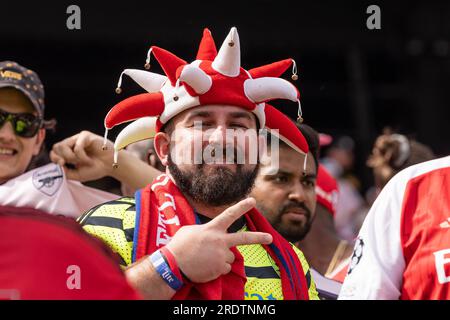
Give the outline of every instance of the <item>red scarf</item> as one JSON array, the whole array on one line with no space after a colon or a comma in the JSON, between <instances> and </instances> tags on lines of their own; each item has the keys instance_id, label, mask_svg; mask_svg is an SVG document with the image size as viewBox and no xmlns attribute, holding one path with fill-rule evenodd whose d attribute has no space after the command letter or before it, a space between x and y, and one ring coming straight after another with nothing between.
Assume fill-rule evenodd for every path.
<instances>
[{"instance_id":1,"label":"red scarf","mask_svg":"<svg viewBox=\"0 0 450 320\"><path fill-rule=\"evenodd\" d=\"M136 222L133 249L133 262L149 254L166 245L181 226L197 224L196 217L193 210L178 188L167 175L162 174L154 182L136 193ZM309 300L308 289L301 263L291 244L278 234L267 221L255 208L245 214L247 226L250 231L257 231L270 233L273 238L273 244L263 246L279 267L283 294L285 300ZM187 283L175 294L174 299L244 300L244 288L246 280L243 257L236 248L231 248L236 258L232 266L231 272L207 283Z\"/></svg>"}]
</instances>

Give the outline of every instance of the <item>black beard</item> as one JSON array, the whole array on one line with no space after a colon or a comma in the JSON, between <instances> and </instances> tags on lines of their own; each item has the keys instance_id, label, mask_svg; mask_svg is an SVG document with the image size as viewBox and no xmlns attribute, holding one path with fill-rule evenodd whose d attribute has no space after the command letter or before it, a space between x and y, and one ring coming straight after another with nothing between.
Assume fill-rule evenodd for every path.
<instances>
[{"instance_id":1,"label":"black beard","mask_svg":"<svg viewBox=\"0 0 450 320\"><path fill-rule=\"evenodd\" d=\"M246 197L250 192L253 187L259 168L259 162L253 170L243 170L243 164L237 164L235 173L228 168L220 167L215 168L214 172L207 175L204 171L205 164L200 164L195 166L194 172L182 172L173 161L169 152L168 161L168 167L171 174L180 190L183 194L188 196L197 202L203 203L214 207L233 204Z\"/></svg>"},{"instance_id":2,"label":"black beard","mask_svg":"<svg viewBox=\"0 0 450 320\"><path fill-rule=\"evenodd\" d=\"M266 218L277 232L287 240L292 243L294 243L303 240L308 233L311 227L312 221L311 210L303 203L299 203L291 201L278 210L277 214L274 218L273 215L269 214L269 210L260 204L257 204L257 208ZM299 207L306 211L306 215L308 219L304 225L295 224L286 226L281 219L282 215L291 207Z\"/></svg>"}]
</instances>

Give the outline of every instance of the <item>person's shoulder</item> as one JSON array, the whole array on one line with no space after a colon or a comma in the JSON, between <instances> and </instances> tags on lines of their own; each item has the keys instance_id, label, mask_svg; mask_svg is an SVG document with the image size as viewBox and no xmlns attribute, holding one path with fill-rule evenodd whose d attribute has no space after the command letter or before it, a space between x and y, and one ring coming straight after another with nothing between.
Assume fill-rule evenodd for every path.
<instances>
[{"instance_id":1,"label":"person's shoulder","mask_svg":"<svg viewBox=\"0 0 450 320\"><path fill-rule=\"evenodd\" d=\"M446 170L447 172L450 167L450 155L445 157L439 158L432 160L413 165L401 171L394 176L391 180L395 184L407 182L410 180L426 175L428 175L436 171Z\"/></svg>"},{"instance_id":2,"label":"person's shoulder","mask_svg":"<svg viewBox=\"0 0 450 320\"><path fill-rule=\"evenodd\" d=\"M0 234L5 235L6 251L6 256L12 258L4 260L6 264L7 283L16 289L22 299L134 299L138 297L136 292L128 285L114 254L104 243L95 238L88 235L75 220L66 217L52 215L42 211L30 208L0 207ZM82 280L83 290L72 290L77 282L75 274L79 274L83 272ZM8 247L11 252L19 250L20 254L8 255ZM36 280L35 274L39 274L39 280ZM76 279L71 281L66 279Z\"/></svg>"},{"instance_id":3,"label":"person's shoulder","mask_svg":"<svg viewBox=\"0 0 450 320\"><path fill-rule=\"evenodd\" d=\"M294 244L290 242L289 243L293 249L294 251L297 255L298 256L300 257L298 258L304 259L304 256L302 251Z\"/></svg>"},{"instance_id":4,"label":"person's shoulder","mask_svg":"<svg viewBox=\"0 0 450 320\"><path fill-rule=\"evenodd\" d=\"M120 220L121 222L129 216L131 215L134 216L136 211L135 206L135 199L130 197L123 197L116 200L111 201L100 204L90 209L80 216L77 221L83 226L87 224L93 223L93 220L100 220L104 223L109 222L115 224Z\"/></svg>"},{"instance_id":5,"label":"person's shoulder","mask_svg":"<svg viewBox=\"0 0 450 320\"><path fill-rule=\"evenodd\" d=\"M385 204L393 205L394 204L402 203L403 199L409 188L422 181L436 178L440 179L445 175L450 174L450 156L440 158L424 162L405 168L392 177L383 188L372 206L370 211L374 211L376 208L380 207L384 209L377 210L377 215L391 215L393 211L400 213L400 208L396 207L388 213L384 208ZM401 202L397 200L401 198Z\"/></svg>"},{"instance_id":6,"label":"person's shoulder","mask_svg":"<svg viewBox=\"0 0 450 320\"><path fill-rule=\"evenodd\" d=\"M89 210L80 217L78 221L86 232L106 243L113 251L117 253L122 266L126 266L131 263L132 255L132 250L134 238L134 230L136 222L136 216L135 199L126 197L104 203L97 206Z\"/></svg>"},{"instance_id":7,"label":"person's shoulder","mask_svg":"<svg viewBox=\"0 0 450 320\"><path fill-rule=\"evenodd\" d=\"M304 271L305 276L310 277L310 267L303 253L298 247L291 243L289 244L291 245L293 250L297 256L301 264Z\"/></svg>"},{"instance_id":8,"label":"person's shoulder","mask_svg":"<svg viewBox=\"0 0 450 320\"><path fill-rule=\"evenodd\" d=\"M113 262L114 258L111 252L103 243L85 233L80 225L74 219L59 215L53 215L43 211L30 208L10 207L0 206L0 219L9 227L1 230L5 232L17 232L17 228L21 230L24 236L19 237L9 237L10 241L23 244L26 243L23 247L28 253L33 251L32 246L36 246L35 251L42 255L45 252L53 252L63 250L76 250L78 253L80 246L91 247L95 251L101 253ZM38 247L43 247L47 250L40 251Z\"/></svg>"},{"instance_id":9,"label":"person's shoulder","mask_svg":"<svg viewBox=\"0 0 450 320\"><path fill-rule=\"evenodd\" d=\"M291 243L290 243L294 251L298 257L301 263L303 268L304 268L305 274L309 269L309 265L303 253L298 247Z\"/></svg>"},{"instance_id":10,"label":"person's shoulder","mask_svg":"<svg viewBox=\"0 0 450 320\"><path fill-rule=\"evenodd\" d=\"M311 269L303 253L298 247L291 243L290 243L294 251L297 255L300 261L306 279L308 290L309 298L312 300L319 300L319 296L317 291L315 282L311 274Z\"/></svg>"}]
</instances>

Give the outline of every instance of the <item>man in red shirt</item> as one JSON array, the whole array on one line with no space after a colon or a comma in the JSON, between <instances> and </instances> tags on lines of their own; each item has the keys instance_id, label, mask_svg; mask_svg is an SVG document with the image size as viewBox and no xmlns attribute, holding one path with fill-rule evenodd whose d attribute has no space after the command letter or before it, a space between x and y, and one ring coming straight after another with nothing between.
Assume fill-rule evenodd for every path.
<instances>
[{"instance_id":1,"label":"man in red shirt","mask_svg":"<svg viewBox=\"0 0 450 320\"><path fill-rule=\"evenodd\" d=\"M339 298L346 299L450 299L450 160L450 156L415 165L403 170L393 177L383 189L369 212L358 236L348 273L343 285Z\"/></svg>"}]
</instances>

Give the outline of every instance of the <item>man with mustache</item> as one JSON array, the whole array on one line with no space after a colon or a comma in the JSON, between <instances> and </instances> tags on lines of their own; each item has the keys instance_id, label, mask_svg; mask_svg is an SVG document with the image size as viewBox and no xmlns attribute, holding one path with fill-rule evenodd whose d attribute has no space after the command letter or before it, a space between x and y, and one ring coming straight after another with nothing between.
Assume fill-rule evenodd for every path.
<instances>
[{"instance_id":1,"label":"man with mustache","mask_svg":"<svg viewBox=\"0 0 450 320\"><path fill-rule=\"evenodd\" d=\"M312 128L305 124L298 124L297 128L301 131L309 146L309 151L306 160L306 170L303 169L301 164L305 162L305 156L297 152L282 140L279 141L279 153L280 163L276 168L272 164L262 165L253 190L251 194L255 199L259 210L282 236L291 242L297 244L300 249L305 248L305 254L311 266L311 272L316 284L320 299L337 299L341 284L326 277L326 269L333 257L333 250L339 242L334 236L336 232L325 228L330 226L327 219L326 227L324 221L313 222L318 214L322 221L321 214L331 215L327 212L323 213L326 209L321 205L322 201L317 202L316 184L320 170L318 165L319 143L318 133ZM330 241L324 245L317 247L317 235ZM314 242L304 240L307 235L316 237ZM351 254L352 248L346 244L346 256ZM272 136L269 142L277 137ZM310 235L310 230L315 231ZM328 263L325 267L323 262Z\"/></svg>"},{"instance_id":2,"label":"man with mustache","mask_svg":"<svg viewBox=\"0 0 450 320\"><path fill-rule=\"evenodd\" d=\"M255 200L246 198L252 187L258 171L258 163L250 161L253 155L250 147L256 144L256 134L243 141L236 136L228 137L228 129L255 132L265 126L286 134L299 151L305 153L308 147L302 135L277 111L265 103L276 98L298 100L298 92L289 82L273 77L284 72L292 63L291 59L247 71L240 67L239 36L233 27L218 54L209 30L205 30L195 62L189 64L165 50L155 47L150 50L161 65L167 77L143 71L128 69L124 71L150 93L136 96L123 100L108 113L104 123L107 130L121 123L138 119L121 132L115 142L115 166L120 165L119 150L128 144L154 135L155 149L167 172L136 193L136 199L124 198L93 208L79 219L85 230L101 238L121 256L128 280L146 298L199 299L301 299L318 298L313 281L307 277L309 268L301 252L279 235L255 208ZM243 149L243 163L210 161L203 156L222 157L231 144L237 154ZM261 258L272 270L270 279L256 273L255 266ZM196 162L198 155L203 155L201 164Z\"/></svg>"},{"instance_id":3,"label":"man with mustache","mask_svg":"<svg viewBox=\"0 0 450 320\"><path fill-rule=\"evenodd\" d=\"M314 220L316 207L316 195L315 190L317 174L319 145L317 132L306 124L297 124L296 129L303 133L309 147L309 151L306 157L295 150L281 139L272 135L268 136L268 145L272 144L274 140L278 139L279 145L279 164L275 167L273 163L261 165L260 171L251 194L255 198L258 210L262 213L274 228L286 239L292 243L296 243L305 237L309 231ZM320 295L321 289L317 281L318 289ZM306 278L311 278L310 272Z\"/></svg>"},{"instance_id":4,"label":"man with mustache","mask_svg":"<svg viewBox=\"0 0 450 320\"><path fill-rule=\"evenodd\" d=\"M255 197L257 209L262 212L274 228L286 239L304 249L309 261L313 261L311 272L306 273L307 279L311 279L311 273L317 287L321 299L336 299L341 286L339 282L328 279L324 276L327 265L323 266L324 257L329 265L334 253L329 253L328 247L335 249L338 241L330 241L330 237L336 236L336 230L329 231L329 223L321 222L320 226L315 226L314 236L324 237L324 232L327 240L327 245L319 249L313 241L305 239L314 225L312 224L316 214L323 214L326 220L331 213L327 205L322 206L320 200L313 188L318 188L320 168L316 169L317 157L319 145L317 132L306 124L299 124L298 128L302 133L310 147L308 154L305 172L300 164L304 163L304 156L276 137L269 134L267 142L277 139L279 144L278 155L280 163L266 163L261 166L250 196ZM99 151L102 141L101 137L89 132L83 132L55 145L52 154L54 159L63 161L63 154L73 153L74 158L80 153L72 150L76 143L91 158L100 158L103 154ZM120 174L124 170L121 166L117 170L107 169L108 160L112 153L108 156L101 159L102 166L96 166L96 171L101 172L105 175L111 175L137 188L142 187L142 171L136 169L141 165L137 159L133 163L128 160L127 175ZM267 264L261 263L248 269L248 279L254 275L265 276L258 281L270 283L273 273ZM83 173L83 166L67 170L78 178L81 171L83 182L94 178ZM145 171L147 181L155 178L154 171ZM215 181L215 185L223 192L222 181ZM192 194L192 182L186 182L190 184L184 187ZM345 255L351 254L351 249L345 248ZM204 166L200 164L197 169L201 172ZM234 147L230 152L237 153ZM205 178L203 172L200 177ZM175 172L180 171L175 168ZM223 197L222 193L219 198Z\"/></svg>"},{"instance_id":5,"label":"man with mustache","mask_svg":"<svg viewBox=\"0 0 450 320\"><path fill-rule=\"evenodd\" d=\"M274 228L285 238L293 243L303 239L310 229L315 216L316 200L315 186L316 182L318 164L317 159L318 147L318 143L315 130L305 124L297 125L308 143L309 151L306 160L306 170L304 171L302 165L305 160L305 156L297 152L281 140L279 144L279 158L280 160L278 168L271 165L262 165L253 190L251 194L257 202L257 206Z\"/></svg>"}]
</instances>

